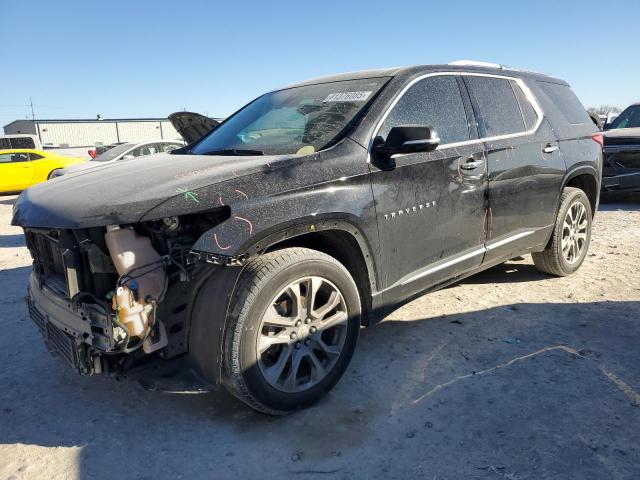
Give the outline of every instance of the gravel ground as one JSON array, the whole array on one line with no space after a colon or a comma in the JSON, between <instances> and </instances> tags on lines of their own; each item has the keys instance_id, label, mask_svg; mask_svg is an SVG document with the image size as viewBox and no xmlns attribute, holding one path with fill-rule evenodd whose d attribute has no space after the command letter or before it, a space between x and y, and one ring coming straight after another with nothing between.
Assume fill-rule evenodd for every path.
<instances>
[{"instance_id":1,"label":"gravel ground","mask_svg":"<svg viewBox=\"0 0 640 480\"><path fill-rule=\"evenodd\" d=\"M283 418L270 418L252 412L224 392L202 395L170 395L145 391L136 385L102 378L82 378L47 353L36 327L27 319L23 301L30 260L19 229L7 226L14 197L0 198L0 479L155 478L320 478L343 479L381 478L474 479L637 479L640 472L640 202L604 204L597 215L590 252L580 272L569 278L552 278L536 272L529 257L504 264L447 289L419 298L396 312L375 328L364 330L352 365L338 386L317 407Z\"/></svg>"}]
</instances>

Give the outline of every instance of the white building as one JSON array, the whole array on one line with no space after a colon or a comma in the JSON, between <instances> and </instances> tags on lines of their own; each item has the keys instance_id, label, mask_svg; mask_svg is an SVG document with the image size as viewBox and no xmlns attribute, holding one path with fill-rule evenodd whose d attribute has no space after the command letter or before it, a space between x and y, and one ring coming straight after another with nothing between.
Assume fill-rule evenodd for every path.
<instances>
[{"instance_id":1,"label":"white building","mask_svg":"<svg viewBox=\"0 0 640 480\"><path fill-rule=\"evenodd\" d=\"M37 135L43 145L50 144L57 147L85 147L120 142L150 140L182 140L182 138L166 118L136 118L134 119L74 120L57 119L51 120L16 120L4 126L4 134L15 134L19 133Z\"/></svg>"}]
</instances>

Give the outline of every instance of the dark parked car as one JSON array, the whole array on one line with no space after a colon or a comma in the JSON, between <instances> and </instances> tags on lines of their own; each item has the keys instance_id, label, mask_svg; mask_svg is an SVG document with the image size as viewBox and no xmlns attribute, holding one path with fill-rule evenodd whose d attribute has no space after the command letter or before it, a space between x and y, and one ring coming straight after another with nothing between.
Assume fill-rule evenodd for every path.
<instances>
[{"instance_id":1,"label":"dark parked car","mask_svg":"<svg viewBox=\"0 0 640 480\"><path fill-rule=\"evenodd\" d=\"M602 187L604 192L623 192L627 193L640 192L640 103L628 107L612 122L609 128L604 134L604 158Z\"/></svg>"},{"instance_id":2,"label":"dark parked car","mask_svg":"<svg viewBox=\"0 0 640 480\"><path fill-rule=\"evenodd\" d=\"M15 206L13 224L23 227L34 263L28 286L29 313L48 341L80 374L128 374L152 383L151 370L172 366L185 377L200 378L200 388L223 385L252 408L275 415L313 404L335 385L345 371L355 349L360 327L373 325L398 306L427 291L438 289L519 255L531 253L538 269L553 275L571 275L583 262L590 242L591 222L599 200L602 158L601 135L568 85L561 80L528 72L467 64L410 67L352 73L309 81L263 95L235 113L197 143L172 152L130 162L115 162L95 172L67 176L23 192Z\"/></svg>"}]
</instances>

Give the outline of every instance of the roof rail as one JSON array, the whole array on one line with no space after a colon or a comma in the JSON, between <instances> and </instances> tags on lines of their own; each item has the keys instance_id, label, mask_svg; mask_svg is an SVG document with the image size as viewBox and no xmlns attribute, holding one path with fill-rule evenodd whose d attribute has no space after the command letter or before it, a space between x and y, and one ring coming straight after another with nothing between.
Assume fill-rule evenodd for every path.
<instances>
[{"instance_id":1,"label":"roof rail","mask_svg":"<svg viewBox=\"0 0 640 480\"><path fill-rule=\"evenodd\" d=\"M505 67L501 65L496 63L480 61L466 60L459 60L448 63L449 65L456 66L476 66L492 68L500 69L504 69Z\"/></svg>"}]
</instances>

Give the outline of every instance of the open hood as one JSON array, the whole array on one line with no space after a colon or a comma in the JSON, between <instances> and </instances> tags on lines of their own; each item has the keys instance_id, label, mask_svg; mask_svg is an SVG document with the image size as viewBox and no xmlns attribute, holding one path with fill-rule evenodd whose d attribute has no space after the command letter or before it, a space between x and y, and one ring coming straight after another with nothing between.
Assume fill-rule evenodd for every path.
<instances>
[{"instance_id":1,"label":"open hood","mask_svg":"<svg viewBox=\"0 0 640 480\"><path fill-rule=\"evenodd\" d=\"M220 124L220 121L205 116L197 113L189 112L176 112L169 115L168 118L174 127L187 143L188 145L196 142Z\"/></svg>"}]
</instances>

